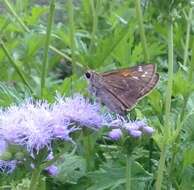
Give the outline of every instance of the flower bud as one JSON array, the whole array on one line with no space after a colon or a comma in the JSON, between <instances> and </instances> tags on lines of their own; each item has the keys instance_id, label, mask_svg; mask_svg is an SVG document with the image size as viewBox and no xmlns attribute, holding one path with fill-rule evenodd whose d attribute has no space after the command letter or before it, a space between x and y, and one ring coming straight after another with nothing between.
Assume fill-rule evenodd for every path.
<instances>
[{"instance_id":1,"label":"flower bud","mask_svg":"<svg viewBox=\"0 0 194 190\"><path fill-rule=\"evenodd\" d=\"M120 139L122 137L122 133L121 129L114 129L110 131L108 135L111 139L116 141Z\"/></svg>"}]
</instances>

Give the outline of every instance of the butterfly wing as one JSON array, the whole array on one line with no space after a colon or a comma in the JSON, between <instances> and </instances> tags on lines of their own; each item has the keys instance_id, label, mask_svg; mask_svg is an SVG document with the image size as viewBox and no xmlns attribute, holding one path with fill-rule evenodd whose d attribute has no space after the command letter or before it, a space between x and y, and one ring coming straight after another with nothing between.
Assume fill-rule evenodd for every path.
<instances>
[{"instance_id":1,"label":"butterfly wing","mask_svg":"<svg viewBox=\"0 0 194 190\"><path fill-rule=\"evenodd\" d=\"M117 96L115 96L115 94L110 91L111 90L105 87L102 88L98 89L95 94L98 99L99 97L100 102L110 109L112 111L121 115L124 115L126 110L126 108L124 104L119 100Z\"/></svg>"},{"instance_id":2,"label":"butterfly wing","mask_svg":"<svg viewBox=\"0 0 194 190\"><path fill-rule=\"evenodd\" d=\"M123 110L131 109L138 101L140 99L143 97L153 89L157 82L159 78L159 76L156 72L156 66L152 64L147 64L145 65L140 65L127 69L122 69L114 71L103 73L101 75L104 79L104 86L109 95L113 96L121 103L124 108Z\"/></svg>"}]
</instances>

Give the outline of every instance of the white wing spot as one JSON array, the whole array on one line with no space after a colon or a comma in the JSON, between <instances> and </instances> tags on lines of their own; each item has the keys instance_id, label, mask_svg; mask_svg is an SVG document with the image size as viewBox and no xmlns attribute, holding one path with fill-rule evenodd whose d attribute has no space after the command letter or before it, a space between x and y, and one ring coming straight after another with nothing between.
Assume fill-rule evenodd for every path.
<instances>
[{"instance_id":1,"label":"white wing spot","mask_svg":"<svg viewBox=\"0 0 194 190\"><path fill-rule=\"evenodd\" d=\"M139 78L135 76L131 77L135 79L138 80L139 80Z\"/></svg>"},{"instance_id":2,"label":"white wing spot","mask_svg":"<svg viewBox=\"0 0 194 190\"><path fill-rule=\"evenodd\" d=\"M146 75L144 74L142 75L140 76L142 77L146 77Z\"/></svg>"},{"instance_id":3,"label":"white wing spot","mask_svg":"<svg viewBox=\"0 0 194 190\"><path fill-rule=\"evenodd\" d=\"M142 72L143 71L142 66L139 66L138 69L139 72Z\"/></svg>"}]
</instances>

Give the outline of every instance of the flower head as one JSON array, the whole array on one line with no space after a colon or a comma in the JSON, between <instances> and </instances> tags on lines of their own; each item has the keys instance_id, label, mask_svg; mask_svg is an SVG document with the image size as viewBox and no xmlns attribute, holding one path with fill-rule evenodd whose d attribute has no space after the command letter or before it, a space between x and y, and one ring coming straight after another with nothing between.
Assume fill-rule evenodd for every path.
<instances>
[{"instance_id":1,"label":"flower head","mask_svg":"<svg viewBox=\"0 0 194 190\"><path fill-rule=\"evenodd\" d=\"M63 99L60 97L57 98L57 103L53 106L53 110L56 114L56 111L59 115L63 115L63 118L67 118L71 121L69 122L74 122L82 126L86 126L92 128L100 128L102 125L104 121L104 117L101 113L100 115L99 106L99 105L94 103L94 104L89 103L89 101L82 96L78 94L71 97L70 97Z\"/></svg>"},{"instance_id":2,"label":"flower head","mask_svg":"<svg viewBox=\"0 0 194 190\"><path fill-rule=\"evenodd\" d=\"M116 141L120 139L122 137L122 133L121 129L114 129L110 131L108 135L111 139Z\"/></svg>"},{"instance_id":3,"label":"flower head","mask_svg":"<svg viewBox=\"0 0 194 190\"><path fill-rule=\"evenodd\" d=\"M48 174L52 176L56 176L58 173L58 167L54 165L52 165L50 166L45 169L48 173Z\"/></svg>"},{"instance_id":4,"label":"flower head","mask_svg":"<svg viewBox=\"0 0 194 190\"><path fill-rule=\"evenodd\" d=\"M46 103L39 103L39 102L35 104L30 101L24 103L19 106L12 106L3 113L0 118L0 136L2 136L8 143L12 144L16 144L24 146L29 152L38 151L46 146L49 146L52 139L53 139L52 128L52 117L50 112L49 105Z\"/></svg>"},{"instance_id":5,"label":"flower head","mask_svg":"<svg viewBox=\"0 0 194 190\"><path fill-rule=\"evenodd\" d=\"M45 102L38 102L27 101L18 106L11 106L3 112L1 113L0 118L0 137L8 143L13 144L20 145L26 148L29 153L33 154L39 152L42 148L46 147L50 148L51 141L57 138L62 138L65 140L70 140L69 134L73 131L69 126L69 122L65 118L61 118L53 112L52 106Z\"/></svg>"},{"instance_id":6,"label":"flower head","mask_svg":"<svg viewBox=\"0 0 194 190\"><path fill-rule=\"evenodd\" d=\"M46 147L50 150L51 142L56 139L61 139L67 141L72 141L72 140L69 134L79 129L79 125L95 128L100 128L104 121L104 117L99 111L99 106L96 104L90 104L88 100L84 99L81 95L74 95L76 96L63 98L59 96L54 104L49 104L44 101L36 101L28 100L24 102L19 105L13 105L6 109L0 112L0 135L1 139L9 144L13 144L20 145L26 148L28 152L32 155L36 154L42 149Z\"/></svg>"},{"instance_id":7,"label":"flower head","mask_svg":"<svg viewBox=\"0 0 194 190\"><path fill-rule=\"evenodd\" d=\"M119 130L122 129L124 129L128 132L126 133L132 137L137 138L138 138L142 136L144 134L152 135L152 134L154 131L154 129L146 124L145 120L129 121L127 121L123 118L119 118L115 119L114 121L114 119L110 122L109 122L108 126L114 129L110 132L109 132L108 136L113 137L112 139L116 138L118 134L119 137Z\"/></svg>"},{"instance_id":8,"label":"flower head","mask_svg":"<svg viewBox=\"0 0 194 190\"><path fill-rule=\"evenodd\" d=\"M154 129L148 126L144 120L139 120L137 121L129 122L124 125L124 127L128 132L131 136L136 138L140 137L144 134L148 134L151 135L154 131Z\"/></svg>"}]
</instances>

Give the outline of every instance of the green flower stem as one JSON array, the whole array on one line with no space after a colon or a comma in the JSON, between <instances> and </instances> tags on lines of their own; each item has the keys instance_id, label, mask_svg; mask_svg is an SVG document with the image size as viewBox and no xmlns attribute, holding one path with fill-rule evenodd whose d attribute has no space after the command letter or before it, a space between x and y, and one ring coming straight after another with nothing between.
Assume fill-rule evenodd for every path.
<instances>
[{"instance_id":1,"label":"green flower stem","mask_svg":"<svg viewBox=\"0 0 194 190\"><path fill-rule=\"evenodd\" d=\"M171 102L172 91L173 79L173 22L170 22L168 28L168 82L166 90L166 94L165 107L165 127L169 127L170 125L170 118Z\"/></svg>"},{"instance_id":2,"label":"green flower stem","mask_svg":"<svg viewBox=\"0 0 194 190\"><path fill-rule=\"evenodd\" d=\"M161 146L161 150L159 164L157 177L156 184L156 190L161 190L162 186L163 177L163 173L165 168L165 164L166 152L166 146L165 144L162 148Z\"/></svg>"},{"instance_id":3,"label":"green flower stem","mask_svg":"<svg viewBox=\"0 0 194 190\"><path fill-rule=\"evenodd\" d=\"M3 51L7 57L9 59L10 63L16 71L23 82L29 89L31 92L32 93L33 93L33 89L32 88L24 76L18 65L16 63L11 56L7 48L2 40L0 38L0 46L1 46Z\"/></svg>"},{"instance_id":4,"label":"green flower stem","mask_svg":"<svg viewBox=\"0 0 194 190\"><path fill-rule=\"evenodd\" d=\"M96 6L95 8L94 0L90 0L91 5L92 17L93 21L92 30L91 39L89 48L90 52L93 48L95 43L95 37L97 29L98 19L96 11Z\"/></svg>"},{"instance_id":5,"label":"green flower stem","mask_svg":"<svg viewBox=\"0 0 194 190\"><path fill-rule=\"evenodd\" d=\"M16 12L13 7L9 2L8 0L4 0L4 2L10 12L16 19L21 26L26 32L30 32L30 30L22 20ZM56 53L61 56L70 61L72 61L70 57L53 46L51 45L49 45L49 48ZM80 63L76 62L76 65L80 66L78 67L83 67Z\"/></svg>"},{"instance_id":6,"label":"green flower stem","mask_svg":"<svg viewBox=\"0 0 194 190\"><path fill-rule=\"evenodd\" d=\"M65 149L58 154L51 160L48 161L44 163L39 165L38 167L33 170L32 175L30 186L29 190L38 190L38 186L40 181L40 175L43 170L53 164L58 160L59 160L61 156L65 154L67 150ZM77 146L75 145L71 153L73 155L77 149Z\"/></svg>"},{"instance_id":7,"label":"green flower stem","mask_svg":"<svg viewBox=\"0 0 194 190\"><path fill-rule=\"evenodd\" d=\"M194 65L194 36L192 39L192 50L191 61L188 63L190 63L189 68L189 74L188 81L191 83L193 79ZM187 104L190 94L186 94L188 95L184 97L184 101L181 113L181 120L183 120L186 112L186 108Z\"/></svg>"},{"instance_id":8,"label":"green flower stem","mask_svg":"<svg viewBox=\"0 0 194 190\"><path fill-rule=\"evenodd\" d=\"M49 17L48 18L47 30L45 42L44 54L43 61L42 69L41 80L41 97L43 97L43 94L45 86L45 82L48 70L48 54L49 46L51 35L51 31L54 14L55 8L55 0L51 0L50 5Z\"/></svg>"},{"instance_id":9,"label":"green flower stem","mask_svg":"<svg viewBox=\"0 0 194 190\"><path fill-rule=\"evenodd\" d=\"M183 65L186 65L187 64L188 56L189 45L190 37L190 32L191 28L192 18L193 7L191 7L189 13L189 15L187 19L187 25L186 38L184 50L184 54Z\"/></svg>"},{"instance_id":10,"label":"green flower stem","mask_svg":"<svg viewBox=\"0 0 194 190\"><path fill-rule=\"evenodd\" d=\"M39 168L35 168L32 173L32 176L29 190L38 190L38 187L40 179L40 175L42 170L38 167Z\"/></svg>"},{"instance_id":11,"label":"green flower stem","mask_svg":"<svg viewBox=\"0 0 194 190\"><path fill-rule=\"evenodd\" d=\"M193 79L194 65L194 35L192 38L192 52L190 65L189 70L189 81L192 81Z\"/></svg>"},{"instance_id":12,"label":"green flower stem","mask_svg":"<svg viewBox=\"0 0 194 190\"><path fill-rule=\"evenodd\" d=\"M163 178L163 174L165 167L166 154L167 144L166 139L168 140L170 133L169 134L170 128L170 120L171 102L172 91L173 77L173 23L171 20L168 25L168 82L166 90L165 110L165 114L164 129L165 127L163 141L161 146L161 150L159 164L156 182L156 190L161 190Z\"/></svg>"},{"instance_id":13,"label":"green flower stem","mask_svg":"<svg viewBox=\"0 0 194 190\"><path fill-rule=\"evenodd\" d=\"M68 14L69 18L70 32L70 42L71 54L72 70L74 74L75 68L75 54L76 50L75 43L75 35L74 20L74 11L73 0L68 0Z\"/></svg>"},{"instance_id":14,"label":"green flower stem","mask_svg":"<svg viewBox=\"0 0 194 190\"><path fill-rule=\"evenodd\" d=\"M131 190L131 160L128 154L126 157L126 190Z\"/></svg>"},{"instance_id":15,"label":"green flower stem","mask_svg":"<svg viewBox=\"0 0 194 190\"><path fill-rule=\"evenodd\" d=\"M140 0L136 0L135 2L136 12L137 18L139 23L140 33L142 44L144 56L145 61L148 63L150 61L150 57L148 52L147 43L146 39L144 26L143 21L143 17L141 7Z\"/></svg>"},{"instance_id":16,"label":"green flower stem","mask_svg":"<svg viewBox=\"0 0 194 190\"><path fill-rule=\"evenodd\" d=\"M93 157L92 142L92 135L87 133L87 131L84 131L83 134L83 138L84 152L84 156L86 160L87 170L90 171L92 170L94 166Z\"/></svg>"}]
</instances>

